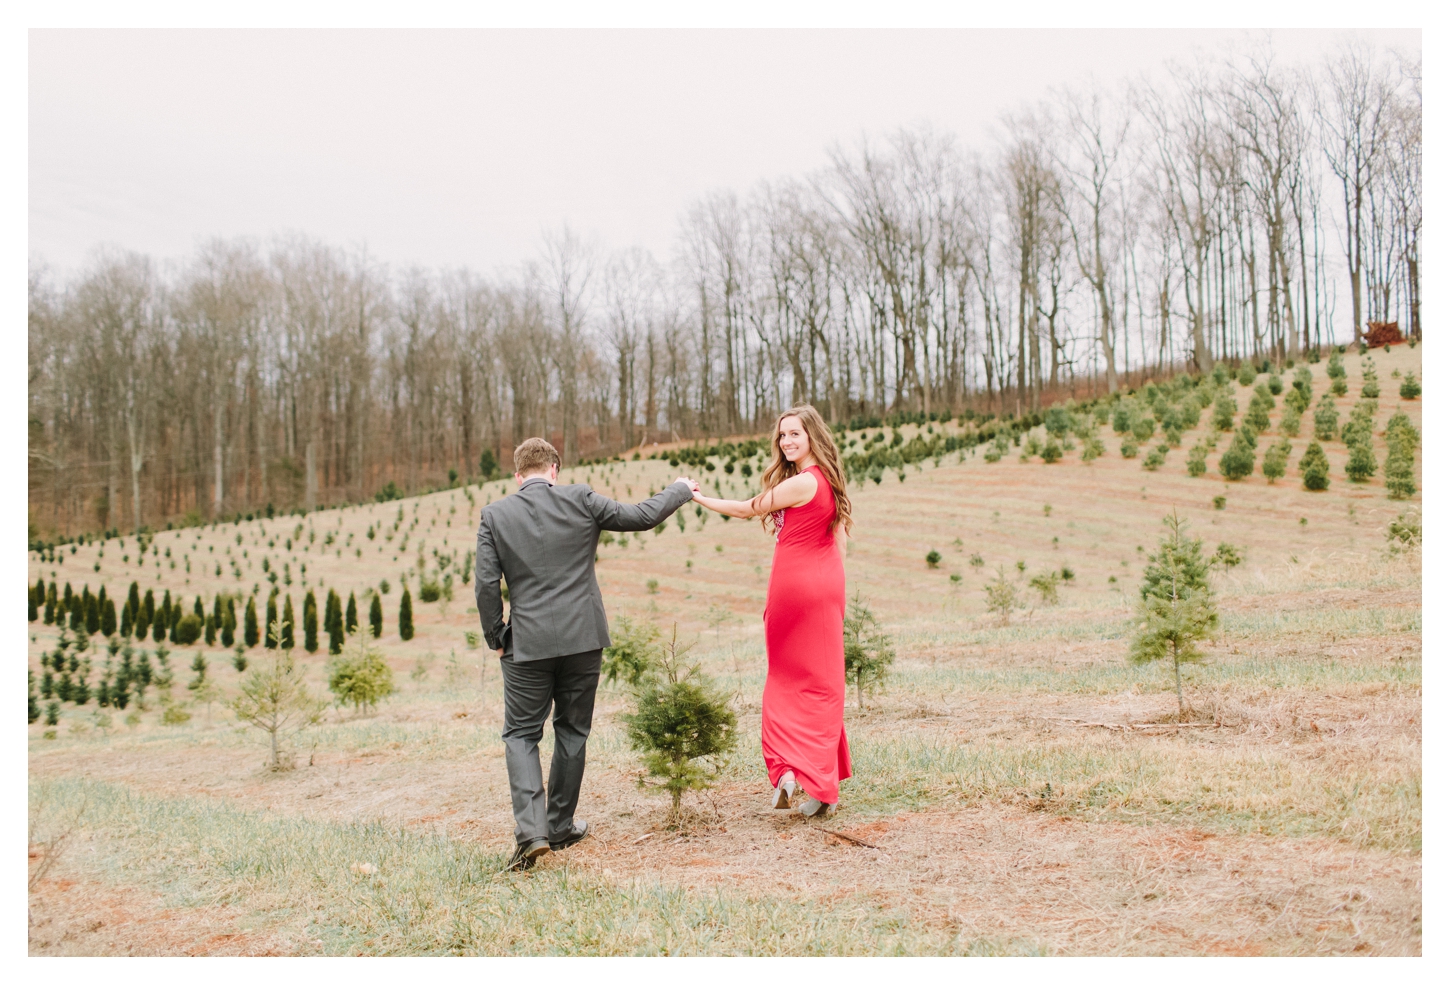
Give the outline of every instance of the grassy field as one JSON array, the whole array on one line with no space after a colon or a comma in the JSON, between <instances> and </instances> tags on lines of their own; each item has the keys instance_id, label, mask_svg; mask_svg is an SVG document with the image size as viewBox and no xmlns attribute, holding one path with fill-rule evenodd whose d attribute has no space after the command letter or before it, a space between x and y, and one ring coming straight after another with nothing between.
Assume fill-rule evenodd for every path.
<instances>
[{"instance_id":1,"label":"grassy field","mask_svg":"<svg viewBox=\"0 0 1450 985\"><path fill-rule=\"evenodd\" d=\"M1085 465L1072 450L1057 464L954 454L852 490L858 526L847 557L848 592L859 592L895 639L898 658L885 689L846 711L856 777L843 783L841 812L824 822L770 810L757 736L765 662L760 619L773 544L757 524L681 512L686 523L600 545L597 569L610 615L652 620L697 641L692 654L733 697L742 739L714 791L687 799L688 824L665 826L666 798L644 789L618 717L631 706L625 690L601 690L580 812L597 834L524 875L499 872L513 841L501 741L502 693L497 665L465 634L479 630L470 585L461 584L481 505L506 494L512 482L292 517L161 532L142 559L133 537L30 560L30 574L123 598L131 581L184 600L278 585L299 611L306 589L356 594L361 612L386 579L384 648L400 690L371 715L338 709L295 741L296 770L267 772L264 738L224 708L240 680L225 649L201 647L223 699L168 725L155 690L125 711L65 704L57 726L30 725L31 954L1419 954L1421 949L1421 595L1418 551L1387 551L1387 524L1419 503L1388 500L1381 475L1360 485L1344 478L1345 446L1329 442L1330 490L1306 493L1296 476L1224 482L1211 453L1206 477L1186 475L1186 451L1209 425L1209 412L1156 473L1120 456L1111 428L1100 429L1109 454ZM1185 681L1193 721L1178 729L1171 671L1125 660L1143 562L1175 509L1210 551L1228 543L1244 561L1215 573L1222 629ZM643 461L572 469L562 478L638 501L685 470ZM1374 448L1383 464L1385 420L1399 408L1419 427L1419 402L1399 401L1393 371L1420 373L1418 351L1372 353L1382 383ZM1030 601L1003 626L987 609L983 585L1001 567ZM1072 569L1052 605L1026 587L1034 574ZM396 631L403 584L412 588L418 635L404 643ZM174 701L184 703L194 648L173 648ZM419 581L453 571L453 599L421 603ZM55 644L55 628L31 623L30 665ZM1360 393L1360 357L1350 353L1341 422ZM296 652L315 691L325 689L322 653ZM747 481L713 471L704 484L744 496ZM91 649L92 686L107 655L98 636ZM1297 463L1312 431L1312 404L1290 462ZM1314 366L1316 398L1326 389L1323 362ZM1233 383L1242 412L1252 391Z\"/></svg>"}]
</instances>

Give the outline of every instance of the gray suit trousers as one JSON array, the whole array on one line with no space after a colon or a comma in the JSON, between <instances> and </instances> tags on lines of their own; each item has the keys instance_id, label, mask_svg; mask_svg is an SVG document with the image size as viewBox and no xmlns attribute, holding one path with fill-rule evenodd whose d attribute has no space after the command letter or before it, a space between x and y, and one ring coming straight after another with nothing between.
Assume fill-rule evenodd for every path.
<instances>
[{"instance_id":1,"label":"gray suit trousers","mask_svg":"<svg viewBox=\"0 0 1450 985\"><path fill-rule=\"evenodd\" d=\"M524 845L540 839L559 841L566 837L572 828L585 766L585 755L600 672L602 650L595 649L576 654L518 662L507 652L500 660L504 686L505 709L503 738L518 845ZM552 704L553 709L554 745L546 799L538 747Z\"/></svg>"}]
</instances>

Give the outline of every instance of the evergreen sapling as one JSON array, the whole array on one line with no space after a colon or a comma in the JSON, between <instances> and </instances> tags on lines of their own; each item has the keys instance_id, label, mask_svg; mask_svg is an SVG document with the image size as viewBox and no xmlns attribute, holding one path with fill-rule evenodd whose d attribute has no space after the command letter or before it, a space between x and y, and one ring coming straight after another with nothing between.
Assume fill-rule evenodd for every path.
<instances>
[{"instance_id":1,"label":"evergreen sapling","mask_svg":"<svg viewBox=\"0 0 1450 985\"><path fill-rule=\"evenodd\" d=\"M1186 717L1188 709L1182 691L1181 665L1204 657L1197 644L1209 638L1219 623L1212 591L1207 581L1208 565L1202 555L1202 540L1186 538L1184 530L1187 524L1174 513L1163 521L1170 529L1145 569L1135 634L1130 644L1129 657L1133 663L1146 663L1164 659L1172 659L1180 722Z\"/></svg>"},{"instance_id":2,"label":"evergreen sapling","mask_svg":"<svg viewBox=\"0 0 1450 985\"><path fill-rule=\"evenodd\" d=\"M1314 415L1314 423L1315 437L1317 441L1332 441L1338 436L1338 422L1339 416L1332 394L1326 393L1321 398Z\"/></svg>"},{"instance_id":3,"label":"evergreen sapling","mask_svg":"<svg viewBox=\"0 0 1450 985\"><path fill-rule=\"evenodd\" d=\"M309 589L304 600L303 622L304 626L304 649L309 653L315 653L319 650L317 605L314 592ZM290 595L288 601L290 605Z\"/></svg>"},{"instance_id":4,"label":"evergreen sapling","mask_svg":"<svg viewBox=\"0 0 1450 985\"><path fill-rule=\"evenodd\" d=\"M379 594L373 593L369 609L369 620L370 630L374 639L380 638L383 631L383 612Z\"/></svg>"},{"instance_id":5,"label":"evergreen sapling","mask_svg":"<svg viewBox=\"0 0 1450 985\"><path fill-rule=\"evenodd\" d=\"M400 604L399 613L399 635L405 641L412 640L414 633L412 598L409 590L405 584Z\"/></svg>"},{"instance_id":6,"label":"evergreen sapling","mask_svg":"<svg viewBox=\"0 0 1450 985\"><path fill-rule=\"evenodd\" d=\"M711 682L701 674L698 665L683 666L683 660L690 647L679 643L677 629L659 651L659 667L645 677L636 695L636 712L622 716L632 748L642 753L648 776L655 777L671 797L670 821L677 825L681 819L681 797L685 791L708 789L722 770L724 758L735 746L737 721L726 696L719 694ZM642 776L640 786L651 785Z\"/></svg>"},{"instance_id":7,"label":"evergreen sapling","mask_svg":"<svg viewBox=\"0 0 1450 985\"><path fill-rule=\"evenodd\" d=\"M891 638L882 629L869 609L858 594L851 600L843 625L846 681L855 687L859 709L863 708L863 692L869 692L882 685L895 658L895 653Z\"/></svg>"},{"instance_id":8,"label":"evergreen sapling","mask_svg":"<svg viewBox=\"0 0 1450 985\"><path fill-rule=\"evenodd\" d=\"M1252 474L1256 459L1254 447L1256 443L1253 432L1245 425L1236 432L1229 448L1219 459L1219 472L1230 481L1238 481Z\"/></svg>"},{"instance_id":9,"label":"evergreen sapling","mask_svg":"<svg viewBox=\"0 0 1450 985\"><path fill-rule=\"evenodd\" d=\"M1298 466L1302 477L1303 488L1310 491L1321 491L1327 489L1329 484L1329 463L1321 445L1316 440L1309 444Z\"/></svg>"}]
</instances>

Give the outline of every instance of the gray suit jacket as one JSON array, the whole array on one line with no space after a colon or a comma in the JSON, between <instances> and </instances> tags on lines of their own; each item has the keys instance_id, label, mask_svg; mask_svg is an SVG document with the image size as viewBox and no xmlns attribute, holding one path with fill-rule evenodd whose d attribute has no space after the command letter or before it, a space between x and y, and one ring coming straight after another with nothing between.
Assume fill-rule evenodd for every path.
<instances>
[{"instance_id":1,"label":"gray suit jacket","mask_svg":"<svg viewBox=\"0 0 1450 985\"><path fill-rule=\"evenodd\" d=\"M693 497L684 483L673 483L651 499L636 505L621 504L598 494L585 484L551 485L543 478L526 481L517 492L483 508L477 539L475 593L483 634L490 649L511 651L514 661L527 661L579 653L610 645L607 620L593 569L600 530L635 531L653 528ZM504 623L499 577L507 580L511 617Z\"/></svg>"}]
</instances>

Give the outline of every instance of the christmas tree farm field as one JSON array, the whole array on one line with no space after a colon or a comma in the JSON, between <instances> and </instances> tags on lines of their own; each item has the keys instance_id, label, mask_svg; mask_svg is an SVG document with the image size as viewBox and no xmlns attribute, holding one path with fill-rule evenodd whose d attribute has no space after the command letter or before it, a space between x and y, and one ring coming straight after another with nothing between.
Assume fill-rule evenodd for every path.
<instances>
[{"instance_id":1,"label":"christmas tree farm field","mask_svg":"<svg viewBox=\"0 0 1450 985\"><path fill-rule=\"evenodd\" d=\"M1286 369L1273 407L1231 376L1174 445L1156 432L1124 458L1111 414L1047 463L1026 449L1052 437L1037 426L989 463L984 442L853 481L856 527L846 561L848 596L867 607L895 658L845 710L854 766L835 817L813 820L771 808L757 741L765 663L761 622L773 544L758 525L684 510L659 530L601 540L596 568L610 615L694 643L689 658L731 704L739 738L704 789L686 791L674 818L669 796L650 786L625 726L635 695L623 680L601 686L580 810L594 835L522 874L501 872L512 845L498 662L481 648L469 574L478 508L512 488L497 481L405 499L32 552L29 583L47 583L29 628L35 717L29 726L32 954L1419 954L1421 947L1421 602L1417 491L1392 499L1382 472L1393 441L1418 491L1421 447L1388 423L1399 412L1419 430L1419 400L1397 400L1395 370L1422 379L1417 351L1342 355L1343 378L1310 364L1303 422L1282 420L1298 368ZM1173 514L1199 548L1216 622L1181 665L1182 713L1171 660L1130 661ZM290 684L315 710L278 731L280 769L273 769L269 735L236 717L244 685L277 660L264 641L268 610L293 616ZM685 472L727 495L748 495L745 461L716 456L713 470L656 459L577 467L563 477L636 501ZM1299 472L1325 392L1339 409L1336 437L1318 441L1328 463L1327 489L1307 490ZM970 432L961 421L845 432L847 451ZM336 701L337 667L378 664L370 702ZM116 644L85 628L86 603L61 604L69 596L113 603ZM1252 473L1229 480L1217 462L1236 439L1256 457ZM1344 438L1362 392L1368 358L1383 394ZM1360 482L1346 476L1350 456L1367 448L1380 468ZM1263 476L1265 450L1289 440L1285 475ZM171 637L201 601L200 638ZM1213 416L1232 400L1234 430L1213 432ZM1123 415L1144 432L1153 408L1134 404ZM398 631L404 590L413 610L411 639ZM1108 452L1081 460L1091 438ZM258 641L246 643L250 602ZM1161 440L1163 462L1143 467Z\"/></svg>"}]
</instances>

